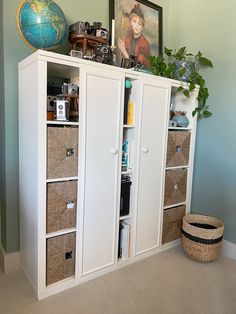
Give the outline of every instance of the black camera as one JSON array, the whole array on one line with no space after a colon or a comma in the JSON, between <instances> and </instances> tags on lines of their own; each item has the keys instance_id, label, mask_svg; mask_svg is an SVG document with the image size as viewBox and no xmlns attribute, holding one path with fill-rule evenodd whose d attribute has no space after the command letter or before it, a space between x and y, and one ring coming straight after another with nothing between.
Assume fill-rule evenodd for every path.
<instances>
[{"instance_id":1,"label":"black camera","mask_svg":"<svg viewBox=\"0 0 236 314\"><path fill-rule=\"evenodd\" d=\"M74 23L69 26L69 36L73 34L83 34L83 33L87 34L88 29L90 29L90 25L89 22L85 22L79 21L75 23Z\"/></svg>"},{"instance_id":2,"label":"black camera","mask_svg":"<svg viewBox=\"0 0 236 314\"><path fill-rule=\"evenodd\" d=\"M93 60L100 63L103 63L112 65L113 63L113 57L112 52L109 45L103 44L96 44L94 47L95 55L93 56Z\"/></svg>"},{"instance_id":3,"label":"black camera","mask_svg":"<svg viewBox=\"0 0 236 314\"><path fill-rule=\"evenodd\" d=\"M96 36L96 31L99 29L101 29L102 23L100 22L93 22L93 25L90 25L90 27L87 33L91 35Z\"/></svg>"},{"instance_id":4,"label":"black camera","mask_svg":"<svg viewBox=\"0 0 236 314\"><path fill-rule=\"evenodd\" d=\"M130 55L129 58L122 58L121 65L122 68L127 68L142 67L142 66L138 61L136 56Z\"/></svg>"}]
</instances>

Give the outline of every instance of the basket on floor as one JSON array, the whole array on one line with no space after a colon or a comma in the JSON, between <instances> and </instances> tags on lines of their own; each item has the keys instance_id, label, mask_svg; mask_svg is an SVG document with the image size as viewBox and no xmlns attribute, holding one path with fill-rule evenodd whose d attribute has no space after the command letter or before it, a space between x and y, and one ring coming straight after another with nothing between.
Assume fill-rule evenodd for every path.
<instances>
[{"instance_id":1,"label":"basket on floor","mask_svg":"<svg viewBox=\"0 0 236 314\"><path fill-rule=\"evenodd\" d=\"M182 245L185 252L189 257L195 260L202 262L207 262L215 260L220 255L221 251L221 246L223 235L224 228L224 224L221 220L214 217L196 214L188 214L183 217L182 234Z\"/></svg>"}]
</instances>

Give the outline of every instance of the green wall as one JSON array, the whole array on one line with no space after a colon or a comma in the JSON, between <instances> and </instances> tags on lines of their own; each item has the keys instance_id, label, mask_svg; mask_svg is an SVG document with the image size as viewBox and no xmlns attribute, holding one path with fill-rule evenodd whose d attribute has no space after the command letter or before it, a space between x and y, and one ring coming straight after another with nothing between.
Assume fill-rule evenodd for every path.
<instances>
[{"instance_id":1,"label":"green wall","mask_svg":"<svg viewBox=\"0 0 236 314\"><path fill-rule=\"evenodd\" d=\"M4 56L3 45L4 44L0 45L0 113L1 111L0 118L0 154L0 211L1 213L1 208L5 208L5 113L4 90ZM2 229L0 225L1 234L2 234L0 237L4 243L6 240L6 215L5 211L2 211L2 215L0 217L0 221L3 226ZM0 3L0 42L3 43L3 1L1 0Z\"/></svg>"},{"instance_id":2,"label":"green wall","mask_svg":"<svg viewBox=\"0 0 236 314\"><path fill-rule=\"evenodd\" d=\"M170 21L169 28L170 30L168 44L171 48L186 46L194 53L200 50L214 62L214 70L205 70L203 74L206 79L210 94L209 101L210 106L214 114L211 118L200 121L198 125L196 149L192 203L192 212L196 212L214 215L222 218L225 223L225 239L236 244L236 158L236 130L235 132L236 120L235 87L236 69L235 53L236 49L236 42L234 36L236 28L236 21L235 17L236 7L236 0L221 1L211 0L172 0L170 7Z\"/></svg>"},{"instance_id":3,"label":"green wall","mask_svg":"<svg viewBox=\"0 0 236 314\"><path fill-rule=\"evenodd\" d=\"M0 39L2 44L0 48L0 60L1 64L0 83L1 92L0 99L0 107L1 111L0 118L0 170L0 198L1 220L1 241L4 248L7 253L19 250L19 204L18 181L18 67L18 62L33 52L30 48L27 47L18 34L16 29L15 16L16 9L20 1L12 0L5 1L0 0L1 15L0 18ZM69 24L79 20L92 22L95 21L101 21L104 26L108 28L109 22L109 11L108 0L93 1L59 0L55 1L63 10L67 18ZM163 35L167 38L168 5L169 1L162 0L158 1L153 2L160 5L164 8L165 31ZM65 45L57 51L68 49L69 45Z\"/></svg>"},{"instance_id":4,"label":"green wall","mask_svg":"<svg viewBox=\"0 0 236 314\"><path fill-rule=\"evenodd\" d=\"M210 70L204 73L210 92L209 103L214 113L213 117L207 120L200 121L198 126L195 165L192 205L192 211L215 215L223 218L226 224L225 239L236 243L236 213L233 206L236 201L234 189L236 178L236 170L234 158L236 151L235 139L236 133L233 129L236 107L234 103L234 80L236 72L236 64L233 60L236 43L231 36L236 27L236 21L233 13L236 12L236 4L234 0L229 0L225 3L213 0L154 0L153 2L163 7L164 15L164 45L173 48L177 48L185 45L193 52L200 50L215 63L214 70ZM17 67L18 62L33 52L24 44L17 32L15 24L15 12L19 1L13 0L4 1L0 0L0 8L3 4L4 18L0 20L3 25L0 31L0 39L3 44L0 48L0 61L1 65L0 82L1 93L0 98L0 148L0 188L1 224L2 244L7 253L19 250L18 175L18 126ZM108 7L108 0L92 1L56 0L64 12L68 20L69 24L78 20L93 22L98 21L103 22L104 27L108 27L109 12Z\"/></svg>"}]
</instances>

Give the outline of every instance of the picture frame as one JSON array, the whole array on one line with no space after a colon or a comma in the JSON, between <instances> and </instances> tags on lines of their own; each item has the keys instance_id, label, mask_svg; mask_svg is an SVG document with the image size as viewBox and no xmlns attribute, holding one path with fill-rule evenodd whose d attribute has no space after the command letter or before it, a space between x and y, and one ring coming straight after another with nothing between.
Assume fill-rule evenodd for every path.
<instances>
[{"instance_id":1,"label":"picture frame","mask_svg":"<svg viewBox=\"0 0 236 314\"><path fill-rule=\"evenodd\" d=\"M159 6L149 1L143 0L109 0L109 26L111 37L111 45L115 52L117 65L122 66L123 61L135 57L138 63L145 67L149 67L148 55L162 55L163 45L163 18L162 7ZM139 31L141 26L141 32Z\"/></svg>"}]
</instances>

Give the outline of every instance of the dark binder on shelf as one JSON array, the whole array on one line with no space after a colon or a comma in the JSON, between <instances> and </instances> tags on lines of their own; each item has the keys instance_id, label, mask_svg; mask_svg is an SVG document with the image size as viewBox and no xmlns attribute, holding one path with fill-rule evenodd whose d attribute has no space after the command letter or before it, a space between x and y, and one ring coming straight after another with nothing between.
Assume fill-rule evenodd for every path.
<instances>
[{"instance_id":1,"label":"dark binder on shelf","mask_svg":"<svg viewBox=\"0 0 236 314\"><path fill-rule=\"evenodd\" d=\"M120 214L121 218L123 216L129 215L130 203L130 187L132 183L129 177L126 177L121 180L121 190L120 207Z\"/></svg>"}]
</instances>

